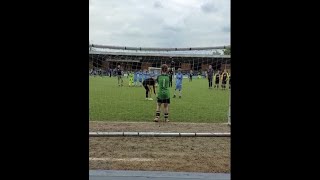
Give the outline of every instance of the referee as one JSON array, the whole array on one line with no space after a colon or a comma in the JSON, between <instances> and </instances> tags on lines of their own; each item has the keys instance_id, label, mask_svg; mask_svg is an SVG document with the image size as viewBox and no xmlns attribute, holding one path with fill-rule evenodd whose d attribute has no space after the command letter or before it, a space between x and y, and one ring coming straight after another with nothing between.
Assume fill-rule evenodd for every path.
<instances>
[{"instance_id":1,"label":"referee","mask_svg":"<svg viewBox=\"0 0 320 180\"><path fill-rule=\"evenodd\" d=\"M155 79L151 77L152 78L148 78L144 80L142 84L146 91L146 100L153 100L151 97L151 91L149 95L149 92L151 88L150 88L152 85L154 94L156 94L155 89L155 83L156 83Z\"/></svg>"},{"instance_id":2,"label":"referee","mask_svg":"<svg viewBox=\"0 0 320 180\"><path fill-rule=\"evenodd\" d=\"M120 79L121 81L121 86L123 86L122 72L120 66L119 64L116 70L118 78L118 86L120 86Z\"/></svg>"}]
</instances>

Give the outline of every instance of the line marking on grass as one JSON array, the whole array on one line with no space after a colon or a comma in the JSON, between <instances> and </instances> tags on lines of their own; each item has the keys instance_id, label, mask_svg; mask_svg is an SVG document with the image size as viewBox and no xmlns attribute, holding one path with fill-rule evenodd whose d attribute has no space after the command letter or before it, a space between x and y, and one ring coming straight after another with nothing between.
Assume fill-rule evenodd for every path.
<instances>
[{"instance_id":1,"label":"line marking on grass","mask_svg":"<svg viewBox=\"0 0 320 180\"><path fill-rule=\"evenodd\" d=\"M105 124L112 123L127 124L145 124L147 123L152 124L155 122L130 122L118 121L120 122L116 121L90 121L89 119L89 123L107 123ZM170 122L170 124L191 124L200 125L205 124L220 125L228 125L228 123L200 123L184 122Z\"/></svg>"},{"instance_id":2,"label":"line marking on grass","mask_svg":"<svg viewBox=\"0 0 320 180\"><path fill-rule=\"evenodd\" d=\"M96 158L92 157L90 158L89 156L89 161L128 161L133 162L131 161L138 162L154 161L156 161L156 159L146 158Z\"/></svg>"},{"instance_id":3,"label":"line marking on grass","mask_svg":"<svg viewBox=\"0 0 320 180\"><path fill-rule=\"evenodd\" d=\"M191 133L171 132L89 132L89 137L230 137L231 135L231 133L227 132L222 132L224 133L219 132L215 133L211 132L199 133Z\"/></svg>"}]
</instances>

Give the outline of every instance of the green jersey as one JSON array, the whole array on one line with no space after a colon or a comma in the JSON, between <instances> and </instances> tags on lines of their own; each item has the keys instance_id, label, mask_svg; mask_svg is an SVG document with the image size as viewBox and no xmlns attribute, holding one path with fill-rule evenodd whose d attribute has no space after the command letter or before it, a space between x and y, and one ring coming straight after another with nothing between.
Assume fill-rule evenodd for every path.
<instances>
[{"instance_id":1,"label":"green jersey","mask_svg":"<svg viewBox=\"0 0 320 180\"><path fill-rule=\"evenodd\" d=\"M162 99L168 99L170 98L169 85L169 76L164 74L157 76L158 88L158 99L164 100Z\"/></svg>"},{"instance_id":2,"label":"green jersey","mask_svg":"<svg viewBox=\"0 0 320 180\"><path fill-rule=\"evenodd\" d=\"M133 74L131 73L129 73L129 77L130 79L133 78Z\"/></svg>"}]
</instances>

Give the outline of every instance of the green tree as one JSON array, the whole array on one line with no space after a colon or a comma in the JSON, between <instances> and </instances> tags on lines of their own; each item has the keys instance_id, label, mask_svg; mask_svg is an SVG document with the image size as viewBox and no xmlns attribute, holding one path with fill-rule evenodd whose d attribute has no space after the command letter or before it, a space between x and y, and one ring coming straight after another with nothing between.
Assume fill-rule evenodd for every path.
<instances>
[{"instance_id":1,"label":"green tree","mask_svg":"<svg viewBox=\"0 0 320 180\"><path fill-rule=\"evenodd\" d=\"M224 55L231 55L231 46L227 46L229 47L225 47L227 48L223 50Z\"/></svg>"}]
</instances>

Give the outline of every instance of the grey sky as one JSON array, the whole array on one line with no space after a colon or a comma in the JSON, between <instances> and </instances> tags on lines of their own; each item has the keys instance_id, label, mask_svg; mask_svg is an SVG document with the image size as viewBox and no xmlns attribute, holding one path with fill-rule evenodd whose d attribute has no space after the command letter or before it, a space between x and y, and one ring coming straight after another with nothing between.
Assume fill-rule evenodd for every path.
<instances>
[{"instance_id":1,"label":"grey sky","mask_svg":"<svg viewBox=\"0 0 320 180\"><path fill-rule=\"evenodd\" d=\"M89 39L91 43L98 44L122 46L155 47L192 47L230 45L230 0L89 0Z\"/></svg>"}]
</instances>

